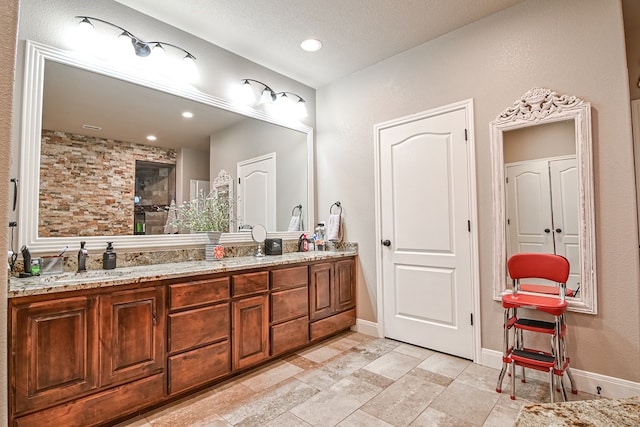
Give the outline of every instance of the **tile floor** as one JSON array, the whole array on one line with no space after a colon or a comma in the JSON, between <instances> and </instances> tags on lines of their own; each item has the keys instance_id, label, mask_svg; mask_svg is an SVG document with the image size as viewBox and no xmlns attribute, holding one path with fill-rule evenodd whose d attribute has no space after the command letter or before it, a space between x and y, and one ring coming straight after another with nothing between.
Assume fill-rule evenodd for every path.
<instances>
[{"instance_id":1,"label":"tile floor","mask_svg":"<svg viewBox=\"0 0 640 427\"><path fill-rule=\"evenodd\" d=\"M242 426L281 427L335 426L346 427L424 426L512 426L521 406L527 403L549 401L547 382L530 380L525 384L518 382L516 401L509 399L510 380L505 376L502 395L495 392L498 370L481 366L466 360L387 339L381 339L353 332L347 332L259 369L210 388L197 394L143 414L117 426L120 427L198 426L217 427ZM581 393L574 395L569 394L571 400L592 399L592 395Z\"/></svg>"}]
</instances>

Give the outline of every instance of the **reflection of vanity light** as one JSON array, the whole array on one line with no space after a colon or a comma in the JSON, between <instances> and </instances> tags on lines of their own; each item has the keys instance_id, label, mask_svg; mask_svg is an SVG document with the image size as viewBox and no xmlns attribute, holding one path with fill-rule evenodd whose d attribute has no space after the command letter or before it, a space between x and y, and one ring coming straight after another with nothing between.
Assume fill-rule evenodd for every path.
<instances>
[{"instance_id":1,"label":"reflection of vanity light","mask_svg":"<svg viewBox=\"0 0 640 427\"><path fill-rule=\"evenodd\" d=\"M268 113L276 115L284 119L296 119L300 120L308 116L305 104L305 100L300 96L294 93L286 91L276 92L264 83L253 79L243 79L242 84L235 92L234 97L240 104L247 105L254 105L256 102L256 97L251 82L258 83L264 87L262 91L258 105L261 105ZM291 98L291 96L297 98L297 101Z\"/></svg>"},{"instance_id":2,"label":"reflection of vanity light","mask_svg":"<svg viewBox=\"0 0 640 427\"><path fill-rule=\"evenodd\" d=\"M158 138L154 135L149 135L145 138L149 141L156 141L157 139Z\"/></svg>"},{"instance_id":3,"label":"reflection of vanity light","mask_svg":"<svg viewBox=\"0 0 640 427\"><path fill-rule=\"evenodd\" d=\"M182 117L185 118L193 118L194 116L195 115L191 112L189 111L185 111L182 113Z\"/></svg>"}]
</instances>

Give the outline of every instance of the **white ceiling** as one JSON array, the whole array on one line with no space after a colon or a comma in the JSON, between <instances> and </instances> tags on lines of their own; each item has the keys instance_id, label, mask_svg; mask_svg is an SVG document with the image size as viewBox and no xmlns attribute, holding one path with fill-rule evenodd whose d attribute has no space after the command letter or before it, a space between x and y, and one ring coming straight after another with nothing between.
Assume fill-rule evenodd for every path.
<instances>
[{"instance_id":1,"label":"white ceiling","mask_svg":"<svg viewBox=\"0 0 640 427\"><path fill-rule=\"evenodd\" d=\"M187 32L309 86L318 88L338 79L518 3L524 0L281 0L115 0L120 3ZM299 46L303 40L310 37L322 40L323 48L317 53L304 52Z\"/></svg>"}]
</instances>

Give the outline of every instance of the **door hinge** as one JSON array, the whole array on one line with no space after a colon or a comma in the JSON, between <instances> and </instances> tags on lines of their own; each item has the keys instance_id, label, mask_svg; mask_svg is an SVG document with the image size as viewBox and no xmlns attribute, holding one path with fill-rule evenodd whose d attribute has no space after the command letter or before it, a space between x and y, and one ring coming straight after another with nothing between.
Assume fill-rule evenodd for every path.
<instances>
[{"instance_id":1,"label":"door hinge","mask_svg":"<svg viewBox=\"0 0 640 427\"><path fill-rule=\"evenodd\" d=\"M472 327L473 325L473 313L470 313L470 323Z\"/></svg>"},{"instance_id":2,"label":"door hinge","mask_svg":"<svg viewBox=\"0 0 640 427\"><path fill-rule=\"evenodd\" d=\"M238 180L238 184L242 183L241 182L241 178L239 176Z\"/></svg>"},{"instance_id":3,"label":"door hinge","mask_svg":"<svg viewBox=\"0 0 640 427\"><path fill-rule=\"evenodd\" d=\"M464 135L465 141L468 141L468 131L466 128L464 131Z\"/></svg>"},{"instance_id":4,"label":"door hinge","mask_svg":"<svg viewBox=\"0 0 640 427\"><path fill-rule=\"evenodd\" d=\"M508 177L506 177L505 180L508 185L509 180L508 182Z\"/></svg>"},{"instance_id":5,"label":"door hinge","mask_svg":"<svg viewBox=\"0 0 640 427\"><path fill-rule=\"evenodd\" d=\"M510 225L510 219L507 219L507 225Z\"/></svg>"},{"instance_id":6,"label":"door hinge","mask_svg":"<svg viewBox=\"0 0 640 427\"><path fill-rule=\"evenodd\" d=\"M468 232L471 232L471 224L469 219L467 222L468 228Z\"/></svg>"}]
</instances>

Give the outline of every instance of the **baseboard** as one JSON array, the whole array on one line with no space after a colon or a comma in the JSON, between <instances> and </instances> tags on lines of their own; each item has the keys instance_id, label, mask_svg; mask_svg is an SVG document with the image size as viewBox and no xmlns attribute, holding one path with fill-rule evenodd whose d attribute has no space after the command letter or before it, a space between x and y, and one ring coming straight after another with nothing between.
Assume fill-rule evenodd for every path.
<instances>
[{"instance_id":1,"label":"baseboard","mask_svg":"<svg viewBox=\"0 0 640 427\"><path fill-rule=\"evenodd\" d=\"M378 330L378 323L360 319L356 319L355 331L368 335L376 337L380 337Z\"/></svg>"},{"instance_id":2,"label":"baseboard","mask_svg":"<svg viewBox=\"0 0 640 427\"><path fill-rule=\"evenodd\" d=\"M625 398L640 395L640 383L630 381L581 370L570 368L576 383L576 388L580 391L597 395L598 393L598 387L600 387L599 395L603 397L612 398ZM481 365L497 369L501 369L502 365L502 353L498 351L483 348L480 363ZM547 381L547 375L542 372L529 369L526 375L543 381Z\"/></svg>"}]
</instances>

